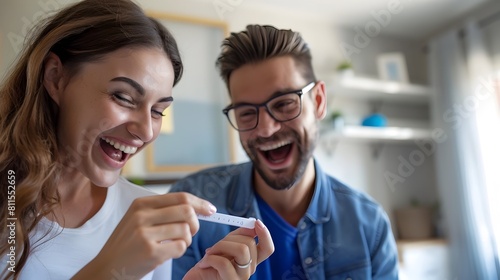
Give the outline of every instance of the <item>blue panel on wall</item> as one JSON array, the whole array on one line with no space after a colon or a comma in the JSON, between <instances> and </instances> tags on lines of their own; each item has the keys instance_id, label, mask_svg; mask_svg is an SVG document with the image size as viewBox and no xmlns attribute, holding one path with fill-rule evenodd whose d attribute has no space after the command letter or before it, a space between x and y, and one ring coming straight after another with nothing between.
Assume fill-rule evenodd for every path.
<instances>
[{"instance_id":1,"label":"blue panel on wall","mask_svg":"<svg viewBox=\"0 0 500 280\"><path fill-rule=\"evenodd\" d=\"M176 100L173 107L173 114L174 130L172 134L161 134L154 144L155 146L154 162L158 165L185 165L216 164L227 163L230 161L229 150L228 126L225 118L221 111L223 106L216 104Z\"/></svg>"}]
</instances>

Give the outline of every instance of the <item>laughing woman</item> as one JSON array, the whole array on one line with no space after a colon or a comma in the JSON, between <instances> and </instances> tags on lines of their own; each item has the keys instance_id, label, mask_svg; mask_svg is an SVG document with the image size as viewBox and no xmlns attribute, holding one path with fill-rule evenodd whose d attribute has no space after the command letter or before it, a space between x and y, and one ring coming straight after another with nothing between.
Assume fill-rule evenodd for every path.
<instances>
[{"instance_id":1,"label":"laughing woman","mask_svg":"<svg viewBox=\"0 0 500 280\"><path fill-rule=\"evenodd\" d=\"M170 279L171 259L182 256L199 226L196 214L208 215L216 211L209 202L185 193L155 195L120 178L120 171L130 157L155 140L159 133L163 112L173 101L172 88L180 80L183 67L175 41L167 30L155 20L146 16L138 6L127 0L87 0L68 7L51 17L28 42L20 58L0 88L0 122L1 238L1 279L112 279L124 277L128 279ZM254 230L240 229L233 231L207 251L205 257L185 275L185 279L246 279L255 272L256 265L273 253L273 245L269 232L259 220Z\"/></svg>"}]
</instances>

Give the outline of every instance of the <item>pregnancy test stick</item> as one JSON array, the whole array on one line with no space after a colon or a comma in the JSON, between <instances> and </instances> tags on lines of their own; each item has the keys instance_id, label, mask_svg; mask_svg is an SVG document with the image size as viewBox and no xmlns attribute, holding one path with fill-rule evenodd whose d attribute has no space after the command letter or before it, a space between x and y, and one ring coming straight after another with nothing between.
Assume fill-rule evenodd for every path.
<instances>
[{"instance_id":1,"label":"pregnancy test stick","mask_svg":"<svg viewBox=\"0 0 500 280\"><path fill-rule=\"evenodd\" d=\"M229 225L248 228L252 229L255 227L255 223L256 219L254 218L243 218L241 217L224 214L219 213L215 213L209 216L206 216L198 214L197 216L199 220L202 220L212 222Z\"/></svg>"}]
</instances>

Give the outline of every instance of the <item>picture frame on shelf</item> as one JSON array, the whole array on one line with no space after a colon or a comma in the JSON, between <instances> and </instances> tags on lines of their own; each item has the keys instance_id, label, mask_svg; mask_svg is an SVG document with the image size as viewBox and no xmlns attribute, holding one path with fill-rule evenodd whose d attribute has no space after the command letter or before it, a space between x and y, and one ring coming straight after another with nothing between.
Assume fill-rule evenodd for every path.
<instances>
[{"instance_id":1,"label":"picture frame on shelf","mask_svg":"<svg viewBox=\"0 0 500 280\"><path fill-rule=\"evenodd\" d=\"M406 61L404 54L399 52L394 52L392 53L386 53L380 54L377 58L377 63L379 75L382 80L395 82L402 83L409 83Z\"/></svg>"}]
</instances>

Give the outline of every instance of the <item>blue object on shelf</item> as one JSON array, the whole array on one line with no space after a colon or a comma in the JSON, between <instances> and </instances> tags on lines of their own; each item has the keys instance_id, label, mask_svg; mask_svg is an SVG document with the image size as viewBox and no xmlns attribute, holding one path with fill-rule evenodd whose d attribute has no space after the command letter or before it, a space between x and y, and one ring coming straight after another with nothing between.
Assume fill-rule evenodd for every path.
<instances>
[{"instance_id":1,"label":"blue object on shelf","mask_svg":"<svg viewBox=\"0 0 500 280\"><path fill-rule=\"evenodd\" d=\"M372 114L368 116L363 119L362 124L363 126L380 127L384 127L387 125L387 121L386 117L381 114L375 113L377 114Z\"/></svg>"}]
</instances>

